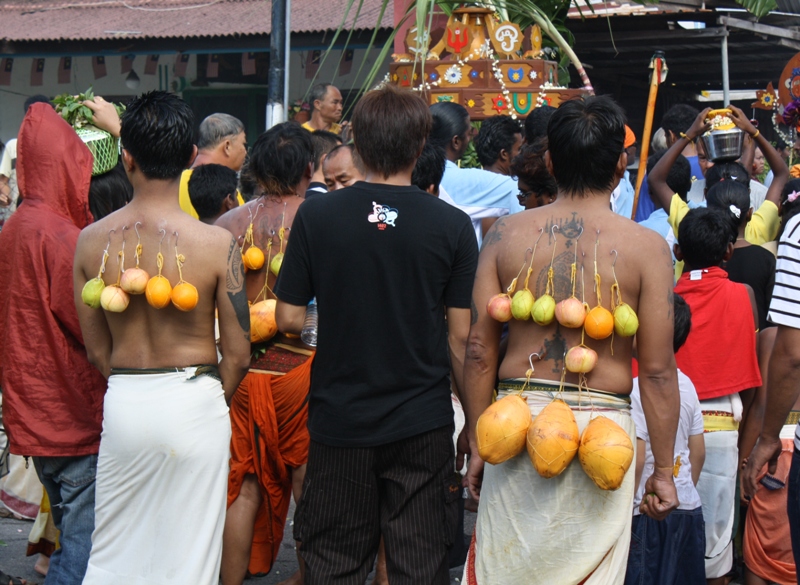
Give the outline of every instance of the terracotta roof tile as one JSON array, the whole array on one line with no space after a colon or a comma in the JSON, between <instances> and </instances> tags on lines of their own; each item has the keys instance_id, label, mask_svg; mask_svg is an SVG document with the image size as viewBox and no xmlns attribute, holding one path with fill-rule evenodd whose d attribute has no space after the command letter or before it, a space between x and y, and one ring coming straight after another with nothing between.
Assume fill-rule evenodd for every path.
<instances>
[{"instance_id":1,"label":"terracotta roof tile","mask_svg":"<svg viewBox=\"0 0 800 585\"><path fill-rule=\"evenodd\" d=\"M173 38L257 35L268 34L271 30L271 2L265 0L5 0L0 0L0 41L88 40L122 38ZM336 29L341 22L349 0L292 0L291 23L293 32L312 32ZM357 21L353 22L358 2L354 4L344 28L373 29L378 21L383 0L365 0ZM393 27L392 11L390 6L384 13L381 25L386 28Z\"/></svg>"}]
</instances>

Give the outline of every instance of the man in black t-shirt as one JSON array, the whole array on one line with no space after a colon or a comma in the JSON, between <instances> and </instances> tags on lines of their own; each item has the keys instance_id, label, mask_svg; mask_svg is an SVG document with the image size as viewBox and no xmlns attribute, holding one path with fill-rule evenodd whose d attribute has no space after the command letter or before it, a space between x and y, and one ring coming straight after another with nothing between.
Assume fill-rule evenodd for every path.
<instances>
[{"instance_id":1,"label":"man in black t-shirt","mask_svg":"<svg viewBox=\"0 0 800 585\"><path fill-rule=\"evenodd\" d=\"M316 296L319 314L319 332L309 403L310 450L303 495L295 520L295 532L306 567L306 583L364 583L371 568L381 535L385 538L389 579L393 585L449 583L447 556L461 490L454 472L453 414L450 396L450 366L460 384L478 249L468 215L411 185L411 175L432 123L425 102L410 92L388 87L368 93L355 108L352 122L356 148L367 170L367 181L303 203L294 219L292 235L275 289L278 299L276 316L281 332L300 333L307 303Z\"/></svg>"}]
</instances>

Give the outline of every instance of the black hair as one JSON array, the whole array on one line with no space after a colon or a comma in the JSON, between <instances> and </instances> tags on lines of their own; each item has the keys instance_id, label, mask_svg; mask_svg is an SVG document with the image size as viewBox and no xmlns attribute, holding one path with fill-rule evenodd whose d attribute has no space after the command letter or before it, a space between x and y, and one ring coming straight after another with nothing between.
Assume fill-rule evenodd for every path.
<instances>
[{"instance_id":1,"label":"black hair","mask_svg":"<svg viewBox=\"0 0 800 585\"><path fill-rule=\"evenodd\" d=\"M678 104L669 109L662 117L661 126L666 132L672 132L677 138L682 132L684 133L690 128L699 114L699 111L695 108L686 104Z\"/></svg>"},{"instance_id":2,"label":"black hair","mask_svg":"<svg viewBox=\"0 0 800 585\"><path fill-rule=\"evenodd\" d=\"M228 196L236 197L237 181L236 172L229 168L218 164L207 164L199 166L194 169L188 182L188 189L191 202L201 220L213 218L219 215L224 201Z\"/></svg>"},{"instance_id":3,"label":"black hair","mask_svg":"<svg viewBox=\"0 0 800 585\"><path fill-rule=\"evenodd\" d=\"M691 189L692 184L691 167L690 163L683 155L679 155L672 167L670 169L666 180L668 187L684 201L686 201L688 193ZM648 175L666 152L666 150L661 150L648 157L647 166Z\"/></svg>"},{"instance_id":4,"label":"black hair","mask_svg":"<svg viewBox=\"0 0 800 585\"><path fill-rule=\"evenodd\" d=\"M617 165L624 149L625 117L622 110L613 99L607 96L592 96L570 100L563 103L553 115L548 124L548 142L553 174L562 194L581 197L588 191L610 191L614 183Z\"/></svg>"},{"instance_id":5,"label":"black hair","mask_svg":"<svg viewBox=\"0 0 800 585\"><path fill-rule=\"evenodd\" d=\"M697 208L689 211L679 225L678 236L678 242L682 256L688 268L695 270L720 266L727 251L728 245L734 242L736 237L732 230L731 220L722 210L714 208Z\"/></svg>"},{"instance_id":6,"label":"black hair","mask_svg":"<svg viewBox=\"0 0 800 585\"><path fill-rule=\"evenodd\" d=\"M450 144L453 137L466 135L470 129L470 119L468 111L461 105L451 102L438 102L430 106L430 112L433 118L433 125L428 139L436 145L446 149Z\"/></svg>"},{"instance_id":7,"label":"black hair","mask_svg":"<svg viewBox=\"0 0 800 585\"><path fill-rule=\"evenodd\" d=\"M723 210L729 217L735 226L738 235L738 228L748 222L748 212L751 207L751 203L749 189L737 181L729 180L723 180L715 185L706 193L707 206Z\"/></svg>"},{"instance_id":8,"label":"black hair","mask_svg":"<svg viewBox=\"0 0 800 585\"><path fill-rule=\"evenodd\" d=\"M315 170L320 168L322 157L327 154L337 146L342 143L341 137L331 132L323 130L315 130L311 135L314 152L314 166Z\"/></svg>"},{"instance_id":9,"label":"black hair","mask_svg":"<svg viewBox=\"0 0 800 585\"><path fill-rule=\"evenodd\" d=\"M133 188L128 178L121 160L117 165L109 171L91 178L89 190L89 207L95 222L120 209L130 202L133 196Z\"/></svg>"},{"instance_id":10,"label":"black hair","mask_svg":"<svg viewBox=\"0 0 800 585\"><path fill-rule=\"evenodd\" d=\"M245 202L250 201L255 196L258 184L249 167L249 160L246 160L242 167L239 174L238 190Z\"/></svg>"},{"instance_id":11,"label":"black hair","mask_svg":"<svg viewBox=\"0 0 800 585\"><path fill-rule=\"evenodd\" d=\"M529 113L524 122L524 131L526 143L531 143L540 138L547 136L547 129L548 123L556 108L543 104Z\"/></svg>"},{"instance_id":12,"label":"black hair","mask_svg":"<svg viewBox=\"0 0 800 585\"><path fill-rule=\"evenodd\" d=\"M555 180L546 167L544 160L544 154L548 148L547 137L542 137L531 143L525 143L519 153L513 160L510 168L512 175L525 183L536 197L555 196L558 192L558 187Z\"/></svg>"},{"instance_id":13,"label":"black hair","mask_svg":"<svg viewBox=\"0 0 800 585\"><path fill-rule=\"evenodd\" d=\"M705 180L706 180L705 187L707 193L713 186L721 181L731 180L739 182L746 187L749 194L750 188L750 175L743 165L734 161L715 163L706 173Z\"/></svg>"},{"instance_id":14,"label":"black hair","mask_svg":"<svg viewBox=\"0 0 800 585\"><path fill-rule=\"evenodd\" d=\"M133 99L121 117L121 129L120 136L123 148L129 153L142 173L149 179L175 179L190 165L194 149L193 137L194 117L193 112L185 101L173 94L161 91L151 91Z\"/></svg>"},{"instance_id":15,"label":"black hair","mask_svg":"<svg viewBox=\"0 0 800 585\"><path fill-rule=\"evenodd\" d=\"M341 144L331 149L331 150L325 160L332 160L342 152L346 151L349 152L355 169L363 176L366 176L366 169L364 163L359 154L356 148L353 144Z\"/></svg>"},{"instance_id":16,"label":"black hair","mask_svg":"<svg viewBox=\"0 0 800 585\"><path fill-rule=\"evenodd\" d=\"M412 173L411 184L416 186L425 192L432 184L437 191L443 176L446 162L446 158L444 149L427 141L417 161Z\"/></svg>"},{"instance_id":17,"label":"black hair","mask_svg":"<svg viewBox=\"0 0 800 585\"><path fill-rule=\"evenodd\" d=\"M260 135L253 146L250 155L249 170L267 195L291 195L304 176L309 164L313 162L313 146L310 132L291 122L285 122L272 127Z\"/></svg>"},{"instance_id":18,"label":"black hair","mask_svg":"<svg viewBox=\"0 0 800 585\"><path fill-rule=\"evenodd\" d=\"M674 324L673 343L674 353L677 353L684 344L691 330L691 310L688 304L681 295L676 293L673 295L674 299Z\"/></svg>"},{"instance_id":19,"label":"black hair","mask_svg":"<svg viewBox=\"0 0 800 585\"><path fill-rule=\"evenodd\" d=\"M496 162L500 156L502 150L506 150L510 155L517 136L522 134L522 129L517 121L508 116L496 115L483 121L479 132L475 139L475 149L480 164L485 167L490 166Z\"/></svg>"},{"instance_id":20,"label":"black hair","mask_svg":"<svg viewBox=\"0 0 800 585\"><path fill-rule=\"evenodd\" d=\"M780 230L778 236L780 238L788 222L800 212L800 196L796 195L800 192L800 179L794 179L787 182L783 189L781 196L781 209L782 213ZM795 194L794 201L789 202L789 196Z\"/></svg>"},{"instance_id":21,"label":"black hair","mask_svg":"<svg viewBox=\"0 0 800 585\"><path fill-rule=\"evenodd\" d=\"M52 106L52 101L46 96L41 94L37 94L27 98L24 103L24 110L26 113L31 106L36 103L46 103Z\"/></svg>"}]
</instances>

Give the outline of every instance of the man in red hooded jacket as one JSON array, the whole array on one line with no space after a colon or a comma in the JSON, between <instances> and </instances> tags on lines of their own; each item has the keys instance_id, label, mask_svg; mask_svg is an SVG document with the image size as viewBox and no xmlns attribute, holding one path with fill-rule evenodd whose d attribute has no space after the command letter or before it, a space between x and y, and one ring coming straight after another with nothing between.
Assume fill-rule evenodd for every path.
<instances>
[{"instance_id":1,"label":"man in red hooded jacket","mask_svg":"<svg viewBox=\"0 0 800 585\"><path fill-rule=\"evenodd\" d=\"M0 385L3 390L4 421L12 453L31 457L50 499L54 521L61 533L59 549L52 556L46 584L80 585L86 570L94 525L95 479L106 380L87 358L73 296L73 259L80 230L92 221L88 200L93 158L90 152L69 125L47 104L35 104L29 109L18 135L17 180L24 202L6 223L0 237L0 366Z\"/></svg>"}]
</instances>

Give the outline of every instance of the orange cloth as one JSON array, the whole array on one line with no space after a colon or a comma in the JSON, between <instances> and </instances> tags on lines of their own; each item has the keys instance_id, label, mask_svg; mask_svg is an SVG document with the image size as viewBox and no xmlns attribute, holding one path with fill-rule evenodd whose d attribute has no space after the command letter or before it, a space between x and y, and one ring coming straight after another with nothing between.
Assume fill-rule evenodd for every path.
<instances>
[{"instance_id":1,"label":"orange cloth","mask_svg":"<svg viewBox=\"0 0 800 585\"><path fill-rule=\"evenodd\" d=\"M789 526L786 516L788 486L782 489L771 491L761 487L750 502L745 527L743 551L746 566L754 573L763 579L783 585L793 585L797 584ZM778 467L774 476L787 484L794 446L792 438L782 439L782 452L778 460ZM767 470L766 465L759 476L764 477Z\"/></svg>"},{"instance_id":2,"label":"orange cloth","mask_svg":"<svg viewBox=\"0 0 800 585\"><path fill-rule=\"evenodd\" d=\"M310 439L307 427L312 356L286 375L277 375L250 371L240 385L231 402L230 413L232 427L231 450L231 465L228 484L228 508L235 501L239 494L245 474L256 474L263 498L263 503L257 514L248 571L252 574L269 573L279 551L291 497L291 483L290 468L296 468L307 462Z\"/></svg>"}]
</instances>

